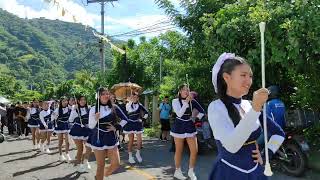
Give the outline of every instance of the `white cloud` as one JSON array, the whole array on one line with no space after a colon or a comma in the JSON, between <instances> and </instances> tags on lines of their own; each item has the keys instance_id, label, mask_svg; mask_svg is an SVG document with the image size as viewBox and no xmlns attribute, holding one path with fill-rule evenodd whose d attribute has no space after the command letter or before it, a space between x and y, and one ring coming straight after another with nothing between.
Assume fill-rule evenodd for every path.
<instances>
[{"instance_id":1,"label":"white cloud","mask_svg":"<svg viewBox=\"0 0 320 180\"><path fill-rule=\"evenodd\" d=\"M73 19L73 15L75 15L77 22L79 22L86 25L93 26L100 20L100 16L95 14L89 13L88 13L86 9L80 5L70 0L56 0L60 3L58 8L57 5L53 5L53 3L47 4L44 8L39 11L34 10L32 7L27 6L20 4L15 0L11 0L9 1L1 1L0 4L0 8L1 8L22 18L28 17L29 19L43 17L47 19L51 19L53 20L58 19L64 21L71 22L75 21ZM66 8L65 9L65 16L62 16L62 7ZM45 4L47 2L41 2Z\"/></svg>"},{"instance_id":2,"label":"white cloud","mask_svg":"<svg viewBox=\"0 0 320 180\"><path fill-rule=\"evenodd\" d=\"M56 8L58 7L52 3L49 4L43 1L45 0L40 0L44 7L40 10L36 10L32 7L21 4L15 0L0 0L0 8L1 8L22 18L26 17L30 19L43 17L47 19L51 19L53 20L57 19L69 22L73 22L73 18L72 15L75 15L77 22L93 27L100 31L101 25L100 27L101 19L100 14L96 14L90 13L81 5L74 2L76 0L55 0L59 2L60 8ZM137 29L143 28L159 23L159 24L155 26L150 27L154 32L147 32L149 29L142 31L148 34L144 34L138 36L145 36L149 37L156 36L167 31L171 24L159 22L168 21L169 19L166 15L156 14L151 15L137 14L139 15L118 18L114 18L109 16L105 16L105 32L110 35L114 34L118 34L120 32L126 32L131 31ZM62 8L63 6L66 10L65 16L62 16ZM123 6L116 2L113 4L117 7ZM180 0L171 0L176 4ZM126 39L130 37L118 37L122 39Z\"/></svg>"}]
</instances>

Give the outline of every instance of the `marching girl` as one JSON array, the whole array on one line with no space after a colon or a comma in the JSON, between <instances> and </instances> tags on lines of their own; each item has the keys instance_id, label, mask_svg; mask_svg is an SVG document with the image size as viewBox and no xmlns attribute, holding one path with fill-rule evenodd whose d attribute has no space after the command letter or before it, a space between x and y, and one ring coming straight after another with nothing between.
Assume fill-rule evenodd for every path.
<instances>
[{"instance_id":1,"label":"marching girl","mask_svg":"<svg viewBox=\"0 0 320 180\"><path fill-rule=\"evenodd\" d=\"M40 120L39 116L41 109L40 111L39 105L39 101L35 100L34 99L29 110L27 114L28 124L28 126L31 130L32 135L33 149L41 148L40 147L40 137L39 132Z\"/></svg>"},{"instance_id":2,"label":"marching girl","mask_svg":"<svg viewBox=\"0 0 320 180\"><path fill-rule=\"evenodd\" d=\"M49 149L50 145L51 137L51 135L54 129L54 124L51 117L52 116L52 112L49 108L49 102L47 101L43 101L42 104L42 110L39 114L40 124L39 130L41 138L41 146L40 148L42 152L51 153ZM47 141L47 143L45 147L44 142Z\"/></svg>"},{"instance_id":3,"label":"marching girl","mask_svg":"<svg viewBox=\"0 0 320 180\"><path fill-rule=\"evenodd\" d=\"M89 156L91 152L91 148L87 146L85 148L85 154L83 154L83 150L86 142L88 139L89 134L90 130L88 125L89 113L89 108L87 104L86 99L84 96L80 96L77 100L76 98L76 104L71 112L69 119L69 122L73 122L74 124L71 129L69 134L76 144L77 150L76 160L75 161L76 165L80 164L79 171L82 172L86 171L86 169L91 169L91 167L88 161ZM83 165L85 164L86 166Z\"/></svg>"},{"instance_id":4,"label":"marching girl","mask_svg":"<svg viewBox=\"0 0 320 180\"><path fill-rule=\"evenodd\" d=\"M128 103L126 104L126 108L128 119L127 123L123 126L123 133L128 135L129 139L128 146L128 150L129 158L128 160L130 164L134 164L135 162L134 158L132 154L132 148L134 141L134 135L136 135L137 139L137 150L135 156L139 163L143 162L142 161L141 152L140 152L142 145L143 122L148 116L148 112L144 106L140 103L139 102L139 96L138 92L133 92L133 93L128 99Z\"/></svg>"},{"instance_id":5,"label":"marching girl","mask_svg":"<svg viewBox=\"0 0 320 180\"><path fill-rule=\"evenodd\" d=\"M76 98L74 97L75 98L71 97L70 97L68 101L68 107L70 112L74 109L76 102ZM74 122L69 122L69 129L71 129L74 124L72 123Z\"/></svg>"},{"instance_id":6,"label":"marching girl","mask_svg":"<svg viewBox=\"0 0 320 180\"><path fill-rule=\"evenodd\" d=\"M195 108L199 112L197 116L200 120L204 115L204 110L198 102L192 98L192 97L189 93L190 91L187 84L182 84L179 88L178 98L172 100L172 106L173 110L176 115L176 118L171 131L170 135L174 137L175 147L176 151L174 156L176 169L174 175L175 178L180 179L186 179L181 170L181 161L184 143L185 139L186 140L190 150L190 154L188 175L191 180L196 180L197 178L194 172L194 168L196 161L198 149L197 145L196 130L194 123L191 117L192 116L192 112Z\"/></svg>"},{"instance_id":7,"label":"marching girl","mask_svg":"<svg viewBox=\"0 0 320 180\"><path fill-rule=\"evenodd\" d=\"M115 125L117 117L123 120L127 120L125 115L118 106L112 104L110 97L110 92L105 88L99 88L98 92L96 105L91 108L89 114L89 128L92 129L88 140L88 144L94 152L97 163L96 178L98 180L102 180L104 176L110 176L120 165L120 159L118 147L119 143L116 133ZM110 166L105 169L105 158L108 157L110 161Z\"/></svg>"},{"instance_id":8,"label":"marching girl","mask_svg":"<svg viewBox=\"0 0 320 180\"><path fill-rule=\"evenodd\" d=\"M242 58L230 53L224 53L219 58L213 67L212 72L212 80L215 92L218 94L219 99L211 102L208 108L208 117L216 142L218 150L218 154L214 163L213 169L208 180L231 180L235 179L242 180L266 180L267 178L263 173L264 169L261 164L263 163L258 150L256 141L261 133L261 126L263 123L259 121L260 112L264 104L268 98L268 89L262 88L254 92L252 103L241 98L248 93L252 83L252 71L248 63ZM284 133L280 127L272 120L268 116L267 123L269 140L268 145L268 149L270 153L275 153L284 140Z\"/></svg>"},{"instance_id":9,"label":"marching girl","mask_svg":"<svg viewBox=\"0 0 320 180\"><path fill-rule=\"evenodd\" d=\"M71 111L68 106L68 98L66 97L62 97L60 100L59 108L55 109L54 114L53 112L52 118L54 118L56 123L55 125L56 125L54 132L58 135L58 144L60 157L59 158L60 161L71 161L71 158L69 154L69 135L68 137L69 131L69 121L68 121L70 114ZM63 140L65 140L65 149L66 157L62 154L62 150Z\"/></svg>"}]
</instances>

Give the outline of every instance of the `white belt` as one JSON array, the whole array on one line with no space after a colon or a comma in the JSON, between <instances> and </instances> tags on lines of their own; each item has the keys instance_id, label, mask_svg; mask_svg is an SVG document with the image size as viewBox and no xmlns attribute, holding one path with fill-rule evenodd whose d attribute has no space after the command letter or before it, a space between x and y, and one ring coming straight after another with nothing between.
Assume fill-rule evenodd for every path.
<instances>
[{"instance_id":1,"label":"white belt","mask_svg":"<svg viewBox=\"0 0 320 180\"><path fill-rule=\"evenodd\" d=\"M83 126L79 123L73 123L80 126ZM88 125L87 124L83 124L84 127L88 127Z\"/></svg>"},{"instance_id":2,"label":"white belt","mask_svg":"<svg viewBox=\"0 0 320 180\"><path fill-rule=\"evenodd\" d=\"M135 120L129 119L128 118L129 121L134 122L142 122L142 120L140 119Z\"/></svg>"},{"instance_id":3,"label":"white belt","mask_svg":"<svg viewBox=\"0 0 320 180\"><path fill-rule=\"evenodd\" d=\"M57 122L68 123L68 121L58 120L57 121Z\"/></svg>"},{"instance_id":4,"label":"white belt","mask_svg":"<svg viewBox=\"0 0 320 180\"><path fill-rule=\"evenodd\" d=\"M176 118L183 121L191 121L193 119L189 118L191 119L184 119L177 117Z\"/></svg>"},{"instance_id":5,"label":"white belt","mask_svg":"<svg viewBox=\"0 0 320 180\"><path fill-rule=\"evenodd\" d=\"M258 162L252 169L246 170L245 170L234 165L233 165L225 160L223 159L221 159L221 161L230 167L235 169L241 172L246 173L248 174L252 172L258 167Z\"/></svg>"}]
</instances>

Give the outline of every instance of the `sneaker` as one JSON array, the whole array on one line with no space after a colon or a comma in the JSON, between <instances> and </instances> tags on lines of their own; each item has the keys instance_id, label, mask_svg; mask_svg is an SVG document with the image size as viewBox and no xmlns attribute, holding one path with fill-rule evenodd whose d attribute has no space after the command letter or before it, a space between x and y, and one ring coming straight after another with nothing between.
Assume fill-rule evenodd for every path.
<instances>
[{"instance_id":1,"label":"sneaker","mask_svg":"<svg viewBox=\"0 0 320 180\"><path fill-rule=\"evenodd\" d=\"M25 137L24 133L22 136L22 139L26 138Z\"/></svg>"},{"instance_id":2,"label":"sneaker","mask_svg":"<svg viewBox=\"0 0 320 180\"><path fill-rule=\"evenodd\" d=\"M91 166L89 162L87 160L86 164L86 168L89 170L91 170Z\"/></svg>"},{"instance_id":3,"label":"sneaker","mask_svg":"<svg viewBox=\"0 0 320 180\"><path fill-rule=\"evenodd\" d=\"M197 180L197 178L194 172L193 168L190 168L188 172L188 177L189 175L190 180Z\"/></svg>"},{"instance_id":4,"label":"sneaker","mask_svg":"<svg viewBox=\"0 0 320 180\"><path fill-rule=\"evenodd\" d=\"M46 147L46 151L44 151L48 154L52 153L51 152L48 147L47 149Z\"/></svg>"},{"instance_id":5,"label":"sneaker","mask_svg":"<svg viewBox=\"0 0 320 180\"><path fill-rule=\"evenodd\" d=\"M136 163L133 157L131 156L129 156L129 160L128 160L130 164L135 164Z\"/></svg>"},{"instance_id":6,"label":"sneaker","mask_svg":"<svg viewBox=\"0 0 320 180\"><path fill-rule=\"evenodd\" d=\"M33 146L33 150L35 150L39 148L37 147L39 146L35 145Z\"/></svg>"},{"instance_id":7,"label":"sneaker","mask_svg":"<svg viewBox=\"0 0 320 180\"><path fill-rule=\"evenodd\" d=\"M42 151L40 152L45 152L46 148L45 149L45 145L41 145L40 150Z\"/></svg>"},{"instance_id":8,"label":"sneaker","mask_svg":"<svg viewBox=\"0 0 320 180\"><path fill-rule=\"evenodd\" d=\"M63 162L67 160L66 159L64 155L60 155L59 160L59 161Z\"/></svg>"},{"instance_id":9,"label":"sneaker","mask_svg":"<svg viewBox=\"0 0 320 180\"><path fill-rule=\"evenodd\" d=\"M41 146L42 145L38 144L36 145L39 150L41 147Z\"/></svg>"},{"instance_id":10,"label":"sneaker","mask_svg":"<svg viewBox=\"0 0 320 180\"><path fill-rule=\"evenodd\" d=\"M181 180L186 180L187 179L183 174L180 168L178 169L176 169L174 174L174 178Z\"/></svg>"},{"instance_id":11,"label":"sneaker","mask_svg":"<svg viewBox=\"0 0 320 180\"><path fill-rule=\"evenodd\" d=\"M142 162L142 158L139 152L137 152L136 155L136 157L139 163L141 163Z\"/></svg>"},{"instance_id":12,"label":"sneaker","mask_svg":"<svg viewBox=\"0 0 320 180\"><path fill-rule=\"evenodd\" d=\"M66 154L66 158L69 163L71 160L72 160L69 154Z\"/></svg>"}]
</instances>

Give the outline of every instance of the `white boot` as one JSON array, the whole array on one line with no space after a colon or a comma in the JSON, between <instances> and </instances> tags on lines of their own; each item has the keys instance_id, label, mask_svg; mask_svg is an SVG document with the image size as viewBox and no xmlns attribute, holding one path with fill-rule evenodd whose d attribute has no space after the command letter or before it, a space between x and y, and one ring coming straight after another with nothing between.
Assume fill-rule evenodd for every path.
<instances>
[{"instance_id":1,"label":"white boot","mask_svg":"<svg viewBox=\"0 0 320 180\"><path fill-rule=\"evenodd\" d=\"M39 147L37 145L33 145L33 150L35 150Z\"/></svg>"},{"instance_id":2,"label":"white boot","mask_svg":"<svg viewBox=\"0 0 320 180\"><path fill-rule=\"evenodd\" d=\"M52 153L51 152L49 149L49 146L48 144L45 152L48 154Z\"/></svg>"},{"instance_id":3,"label":"white boot","mask_svg":"<svg viewBox=\"0 0 320 180\"><path fill-rule=\"evenodd\" d=\"M45 152L45 145L43 144L42 143L40 148L41 152Z\"/></svg>"},{"instance_id":4,"label":"white boot","mask_svg":"<svg viewBox=\"0 0 320 180\"><path fill-rule=\"evenodd\" d=\"M72 160L69 154L66 154L66 158L69 163L71 160Z\"/></svg>"},{"instance_id":5,"label":"white boot","mask_svg":"<svg viewBox=\"0 0 320 180\"><path fill-rule=\"evenodd\" d=\"M91 166L88 160L86 158L84 161L84 165L85 164L87 169L90 170L91 168Z\"/></svg>"},{"instance_id":6,"label":"white boot","mask_svg":"<svg viewBox=\"0 0 320 180\"><path fill-rule=\"evenodd\" d=\"M197 180L197 178L194 172L194 168L189 168L188 173L188 177L189 175L190 180Z\"/></svg>"},{"instance_id":7,"label":"white boot","mask_svg":"<svg viewBox=\"0 0 320 180\"><path fill-rule=\"evenodd\" d=\"M66 159L64 155L62 153L59 158L59 161L63 162L67 160Z\"/></svg>"},{"instance_id":8,"label":"white boot","mask_svg":"<svg viewBox=\"0 0 320 180\"><path fill-rule=\"evenodd\" d=\"M186 180L187 179L183 174L181 170L181 168L177 168L179 169L176 169L174 174L174 178L176 178L180 180Z\"/></svg>"},{"instance_id":9,"label":"white boot","mask_svg":"<svg viewBox=\"0 0 320 180\"><path fill-rule=\"evenodd\" d=\"M137 150L136 155L136 157L139 163L143 162L142 161L142 158L140 152L140 150Z\"/></svg>"},{"instance_id":10,"label":"white boot","mask_svg":"<svg viewBox=\"0 0 320 180\"><path fill-rule=\"evenodd\" d=\"M132 155L132 152L129 152L129 160L128 160L130 164L132 164L136 163Z\"/></svg>"}]
</instances>

